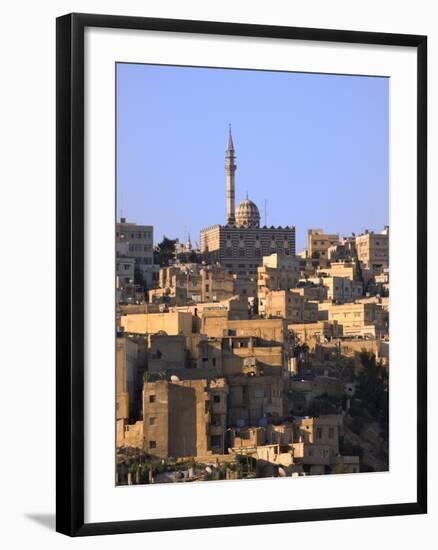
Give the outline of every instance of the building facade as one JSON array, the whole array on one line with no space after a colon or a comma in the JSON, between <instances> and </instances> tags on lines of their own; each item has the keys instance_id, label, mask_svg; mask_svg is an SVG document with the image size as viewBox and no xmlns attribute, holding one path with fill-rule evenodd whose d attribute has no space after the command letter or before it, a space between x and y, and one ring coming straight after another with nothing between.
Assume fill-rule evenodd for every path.
<instances>
[{"instance_id":1,"label":"building facade","mask_svg":"<svg viewBox=\"0 0 438 550\"><path fill-rule=\"evenodd\" d=\"M314 259L319 259L320 265L328 265L329 257L329 249L339 243L339 235L335 234L325 234L323 229L308 229L308 257Z\"/></svg>"},{"instance_id":2,"label":"building facade","mask_svg":"<svg viewBox=\"0 0 438 550\"><path fill-rule=\"evenodd\" d=\"M375 233L371 231L365 231L365 233L356 237L356 246L358 258L364 268L371 269L373 273L378 273L383 272L384 269L389 267L389 227L387 226L382 233Z\"/></svg>"},{"instance_id":3,"label":"building facade","mask_svg":"<svg viewBox=\"0 0 438 550\"><path fill-rule=\"evenodd\" d=\"M119 223L116 224L116 250L123 250L123 257L135 259L135 266L140 272L144 282L145 286L150 287L154 286L158 276L159 266L154 266L153 253L153 226L149 225L139 225L135 223L126 222L126 218L121 218Z\"/></svg>"},{"instance_id":4,"label":"building facade","mask_svg":"<svg viewBox=\"0 0 438 550\"><path fill-rule=\"evenodd\" d=\"M235 175L236 167L233 142L230 130L225 158L226 186L226 225L217 224L201 230L200 239L200 248L201 254L205 261L210 264L219 263L230 273L242 275L256 275L257 267L262 264L262 258L274 253L295 256L295 226L277 227L260 226L260 215L257 205L247 197L235 210Z\"/></svg>"}]
</instances>

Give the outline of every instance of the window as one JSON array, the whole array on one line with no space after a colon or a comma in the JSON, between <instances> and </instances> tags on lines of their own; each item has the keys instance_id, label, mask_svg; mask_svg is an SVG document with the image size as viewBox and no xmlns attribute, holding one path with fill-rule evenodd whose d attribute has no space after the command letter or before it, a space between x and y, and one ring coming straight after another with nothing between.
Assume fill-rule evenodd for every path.
<instances>
[{"instance_id":1,"label":"window","mask_svg":"<svg viewBox=\"0 0 438 550\"><path fill-rule=\"evenodd\" d=\"M322 439L322 430L321 428L317 428L317 430L316 435L317 439Z\"/></svg>"},{"instance_id":2,"label":"window","mask_svg":"<svg viewBox=\"0 0 438 550\"><path fill-rule=\"evenodd\" d=\"M330 428L329 429L329 439L333 439L334 437L334 428L332 427Z\"/></svg>"},{"instance_id":3,"label":"window","mask_svg":"<svg viewBox=\"0 0 438 550\"><path fill-rule=\"evenodd\" d=\"M156 425L156 417L149 417L149 425Z\"/></svg>"},{"instance_id":4,"label":"window","mask_svg":"<svg viewBox=\"0 0 438 550\"><path fill-rule=\"evenodd\" d=\"M154 394L150 394L152 395L149 395L149 403L155 403L156 401L156 396Z\"/></svg>"},{"instance_id":5,"label":"window","mask_svg":"<svg viewBox=\"0 0 438 550\"><path fill-rule=\"evenodd\" d=\"M214 403L220 403L221 401L220 395L214 395L213 400Z\"/></svg>"},{"instance_id":6,"label":"window","mask_svg":"<svg viewBox=\"0 0 438 550\"><path fill-rule=\"evenodd\" d=\"M150 441L149 442L149 448L151 449L155 449L156 447L156 441L152 441L154 440Z\"/></svg>"}]
</instances>

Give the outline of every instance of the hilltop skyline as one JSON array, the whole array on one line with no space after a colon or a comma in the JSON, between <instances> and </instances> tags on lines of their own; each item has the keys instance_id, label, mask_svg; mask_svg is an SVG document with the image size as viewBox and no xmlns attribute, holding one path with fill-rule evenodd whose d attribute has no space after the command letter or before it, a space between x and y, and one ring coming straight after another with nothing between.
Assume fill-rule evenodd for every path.
<instances>
[{"instance_id":1,"label":"hilltop skyline","mask_svg":"<svg viewBox=\"0 0 438 550\"><path fill-rule=\"evenodd\" d=\"M307 230L316 227L343 236L366 229L380 231L389 223L388 116L388 80L384 78L237 70L117 64L117 169L118 196L117 215L134 222L154 225L155 243L165 236L185 241L190 234L192 243L198 242L201 228L225 223L225 177L224 164L229 122L231 123L236 154L236 205L248 195L259 207L262 226L266 221L265 200L267 204L267 226L295 225L297 233L297 252L305 247Z\"/></svg>"}]
</instances>

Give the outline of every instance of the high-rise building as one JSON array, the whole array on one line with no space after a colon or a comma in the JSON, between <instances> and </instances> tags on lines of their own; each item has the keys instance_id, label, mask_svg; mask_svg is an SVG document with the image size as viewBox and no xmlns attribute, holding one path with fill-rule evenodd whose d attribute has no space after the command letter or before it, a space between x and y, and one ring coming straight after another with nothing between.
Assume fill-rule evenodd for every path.
<instances>
[{"instance_id":1,"label":"high-rise building","mask_svg":"<svg viewBox=\"0 0 438 550\"><path fill-rule=\"evenodd\" d=\"M125 218L121 218L119 223L116 224L116 252L118 263L123 264L123 259L130 258L135 260L135 267L140 271L145 287L152 287L157 279L159 270L159 266L154 266L153 253L153 226L149 225L140 225L131 222L127 222Z\"/></svg>"}]
</instances>

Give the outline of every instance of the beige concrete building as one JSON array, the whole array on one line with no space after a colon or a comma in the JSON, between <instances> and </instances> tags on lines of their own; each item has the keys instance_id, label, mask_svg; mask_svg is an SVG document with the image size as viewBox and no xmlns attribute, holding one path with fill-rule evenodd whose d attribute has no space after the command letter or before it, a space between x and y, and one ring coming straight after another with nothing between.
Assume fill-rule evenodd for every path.
<instances>
[{"instance_id":1,"label":"beige concrete building","mask_svg":"<svg viewBox=\"0 0 438 550\"><path fill-rule=\"evenodd\" d=\"M221 451L223 447L223 435L226 422L226 401L228 390L225 380L210 383L206 380L169 381L146 382L143 387L143 415L145 450L148 454L162 458L175 457L193 457L205 455L212 450L212 439L214 449Z\"/></svg>"},{"instance_id":2,"label":"beige concrete building","mask_svg":"<svg viewBox=\"0 0 438 550\"><path fill-rule=\"evenodd\" d=\"M148 336L148 372L152 373L169 372L179 372L186 367L186 337L183 335L170 335L159 333L157 334L152 334Z\"/></svg>"},{"instance_id":3,"label":"beige concrete building","mask_svg":"<svg viewBox=\"0 0 438 550\"><path fill-rule=\"evenodd\" d=\"M305 471L308 471L310 475L315 475L329 473L355 473L359 472L360 465L359 456L341 456L339 452L339 439L343 431L343 423L341 415L323 415L317 418L303 418L298 421L294 432L298 437L298 441L293 443L293 456L294 462L303 464Z\"/></svg>"},{"instance_id":4,"label":"beige concrete building","mask_svg":"<svg viewBox=\"0 0 438 550\"><path fill-rule=\"evenodd\" d=\"M326 445L330 447L335 454L339 453L339 438L342 433L343 427L342 415L332 414L334 415L323 415L317 418L307 417L298 419L296 423L296 434L306 443L313 444Z\"/></svg>"},{"instance_id":5,"label":"beige concrete building","mask_svg":"<svg viewBox=\"0 0 438 550\"><path fill-rule=\"evenodd\" d=\"M231 426L257 426L262 422L270 423L275 420L279 420L283 417L285 412L284 408L283 395L284 378L272 376L233 376L228 379L229 393L228 399L229 415L228 421Z\"/></svg>"},{"instance_id":6,"label":"beige concrete building","mask_svg":"<svg viewBox=\"0 0 438 550\"><path fill-rule=\"evenodd\" d=\"M308 229L308 258L318 259L321 266L328 265L329 257L328 249L339 243L339 235L335 234L325 234L323 229Z\"/></svg>"},{"instance_id":7,"label":"beige concrete building","mask_svg":"<svg viewBox=\"0 0 438 550\"><path fill-rule=\"evenodd\" d=\"M356 237L354 233L353 235L345 238L341 239L339 243L335 245L329 247L328 252L328 258L330 262L345 261L354 261L356 254Z\"/></svg>"},{"instance_id":8,"label":"beige concrete building","mask_svg":"<svg viewBox=\"0 0 438 550\"><path fill-rule=\"evenodd\" d=\"M264 299L264 313L267 318L276 317L281 317L285 319L290 323L312 322L317 322L318 318L318 304L315 302L310 302L306 300L298 293L288 290L281 290L277 291L269 291Z\"/></svg>"},{"instance_id":9,"label":"beige concrete building","mask_svg":"<svg viewBox=\"0 0 438 550\"><path fill-rule=\"evenodd\" d=\"M176 335L180 334L189 335L192 333L192 315L190 312L178 311L163 313L125 314L120 316L120 324L123 330L128 333L141 334L154 334L163 331L169 335Z\"/></svg>"},{"instance_id":10,"label":"beige concrete building","mask_svg":"<svg viewBox=\"0 0 438 550\"><path fill-rule=\"evenodd\" d=\"M324 286L327 290L327 298L331 300L342 302L354 301L355 300L363 295L363 286L361 281L352 280L348 277L330 276L319 276L308 279L308 280L316 285Z\"/></svg>"},{"instance_id":11,"label":"beige concrete building","mask_svg":"<svg viewBox=\"0 0 438 550\"><path fill-rule=\"evenodd\" d=\"M209 337L240 336L244 337L249 336L257 337L268 343L273 342L287 346L289 342L289 338L287 326L287 321L284 319L260 319L236 320L231 320L221 317L208 317L203 320L201 332Z\"/></svg>"},{"instance_id":12,"label":"beige concrete building","mask_svg":"<svg viewBox=\"0 0 438 550\"><path fill-rule=\"evenodd\" d=\"M376 303L358 303L334 304L330 302L323 302L318 305L319 309L320 320L336 321L342 328L344 336L364 336L375 337L376 333L375 327L376 323Z\"/></svg>"},{"instance_id":13,"label":"beige concrete building","mask_svg":"<svg viewBox=\"0 0 438 550\"><path fill-rule=\"evenodd\" d=\"M281 343L273 342L267 342L257 337L249 336L225 336L221 338L210 338L208 341L208 346L217 359L216 364L220 370L221 374L226 377L237 376L244 374L250 376L285 376L288 367L287 363L288 355L287 351Z\"/></svg>"},{"instance_id":14,"label":"beige concrete building","mask_svg":"<svg viewBox=\"0 0 438 550\"><path fill-rule=\"evenodd\" d=\"M236 293L234 288L235 282L235 277L227 272L223 267L215 265L202 267L197 264L183 264L178 263L171 266L161 268L159 276L159 285L160 289L171 289L172 293L176 293L176 289L184 289L188 300L195 302L204 302L219 301L231 298Z\"/></svg>"},{"instance_id":15,"label":"beige concrete building","mask_svg":"<svg viewBox=\"0 0 438 550\"><path fill-rule=\"evenodd\" d=\"M119 248L126 249L127 246L117 247L116 260L116 274L119 279L121 289L134 284L135 259L119 252ZM127 245L127 243L122 244Z\"/></svg>"},{"instance_id":16,"label":"beige concrete building","mask_svg":"<svg viewBox=\"0 0 438 550\"><path fill-rule=\"evenodd\" d=\"M187 292L186 288L177 286L173 286L169 287L152 289L148 291L149 303L154 304L161 304L166 305L169 307L183 306L187 304Z\"/></svg>"},{"instance_id":17,"label":"beige concrete building","mask_svg":"<svg viewBox=\"0 0 438 550\"><path fill-rule=\"evenodd\" d=\"M358 280L358 274L356 265L354 262L346 261L339 261L335 262L331 261L330 265L318 270L318 275L324 275L334 277L340 277L347 278L351 280Z\"/></svg>"},{"instance_id":18,"label":"beige concrete building","mask_svg":"<svg viewBox=\"0 0 438 550\"><path fill-rule=\"evenodd\" d=\"M231 320L241 320L248 319L248 300L237 295L230 298L219 301L205 302L197 303L192 305L172 308L173 311L191 312L195 317L202 318L210 316L213 317L224 317Z\"/></svg>"},{"instance_id":19,"label":"beige concrete building","mask_svg":"<svg viewBox=\"0 0 438 550\"><path fill-rule=\"evenodd\" d=\"M294 428L292 423L288 422L280 424L268 424L265 426L251 426L240 428L233 428L231 431L231 446L237 454L241 449L245 449L271 445L277 445L286 446L293 443Z\"/></svg>"},{"instance_id":20,"label":"beige concrete building","mask_svg":"<svg viewBox=\"0 0 438 550\"><path fill-rule=\"evenodd\" d=\"M116 446L119 447L129 448L144 449L144 424L142 420L137 421L133 424L129 424L124 420L117 420L117 427Z\"/></svg>"},{"instance_id":21,"label":"beige concrete building","mask_svg":"<svg viewBox=\"0 0 438 550\"><path fill-rule=\"evenodd\" d=\"M325 286L311 282L310 280L301 280L296 287L291 289L295 293L297 293L301 296L307 301L315 301L313 302L323 301L328 299L328 290Z\"/></svg>"},{"instance_id":22,"label":"beige concrete building","mask_svg":"<svg viewBox=\"0 0 438 550\"><path fill-rule=\"evenodd\" d=\"M319 321L315 323L297 324L294 323L288 324L288 329L292 336L295 344L300 345L307 344L312 352L315 348L315 344L336 338L338 338L343 335L342 326L336 321Z\"/></svg>"},{"instance_id":23,"label":"beige concrete building","mask_svg":"<svg viewBox=\"0 0 438 550\"><path fill-rule=\"evenodd\" d=\"M152 287L156 285L159 267L154 265L153 256L153 226L149 225L141 225L131 222L127 222L125 218L121 218L119 223L116 224L116 247L127 246L124 253L125 257L129 257L135 260L135 265L139 270L147 287Z\"/></svg>"},{"instance_id":24,"label":"beige concrete building","mask_svg":"<svg viewBox=\"0 0 438 550\"><path fill-rule=\"evenodd\" d=\"M136 397L135 393L137 380L138 358L138 345L132 340L124 336L116 338L116 416L117 420L123 420L127 422L135 415L135 409Z\"/></svg>"},{"instance_id":25,"label":"beige concrete building","mask_svg":"<svg viewBox=\"0 0 438 550\"><path fill-rule=\"evenodd\" d=\"M365 233L356 237L356 245L358 258L364 268L371 269L373 273L381 273L384 269L389 267L389 227L387 226L382 233L375 233L371 231L365 231Z\"/></svg>"},{"instance_id":26,"label":"beige concrete building","mask_svg":"<svg viewBox=\"0 0 438 550\"><path fill-rule=\"evenodd\" d=\"M289 256L284 256L277 254L263 257L263 265L257 269L257 286L258 308L258 312L261 316L266 314L265 302L267 294L271 291L284 290L288 290L296 286L299 276L299 262L298 258Z\"/></svg>"}]
</instances>

